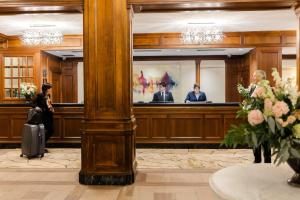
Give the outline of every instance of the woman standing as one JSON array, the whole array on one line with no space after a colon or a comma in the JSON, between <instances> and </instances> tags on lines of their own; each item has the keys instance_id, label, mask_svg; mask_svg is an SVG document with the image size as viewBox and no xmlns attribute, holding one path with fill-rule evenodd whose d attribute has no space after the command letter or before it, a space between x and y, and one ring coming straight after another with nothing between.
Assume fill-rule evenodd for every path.
<instances>
[{"instance_id":1,"label":"woman standing","mask_svg":"<svg viewBox=\"0 0 300 200\"><path fill-rule=\"evenodd\" d=\"M51 102L50 95L50 90L52 87L53 86L49 83L44 83L42 86L42 92L38 94L37 95L35 99L33 101L33 106L38 112L42 112L42 123L44 124L45 130L45 142L47 142L54 132L53 121L53 116L54 110ZM46 149L45 148L45 153L49 152Z\"/></svg>"}]
</instances>

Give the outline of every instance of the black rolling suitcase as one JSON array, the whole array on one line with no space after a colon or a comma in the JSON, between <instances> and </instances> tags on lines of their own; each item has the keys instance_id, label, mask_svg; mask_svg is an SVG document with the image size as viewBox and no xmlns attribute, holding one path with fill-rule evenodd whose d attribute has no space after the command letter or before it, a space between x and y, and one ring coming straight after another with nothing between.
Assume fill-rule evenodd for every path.
<instances>
[{"instance_id":1,"label":"black rolling suitcase","mask_svg":"<svg viewBox=\"0 0 300 200\"><path fill-rule=\"evenodd\" d=\"M23 130L22 147L22 152L20 156L22 157L25 156L29 159L33 157L37 157L38 156L42 157L44 156L45 148L45 132L44 125L42 124L36 125L28 124L24 124Z\"/></svg>"}]
</instances>

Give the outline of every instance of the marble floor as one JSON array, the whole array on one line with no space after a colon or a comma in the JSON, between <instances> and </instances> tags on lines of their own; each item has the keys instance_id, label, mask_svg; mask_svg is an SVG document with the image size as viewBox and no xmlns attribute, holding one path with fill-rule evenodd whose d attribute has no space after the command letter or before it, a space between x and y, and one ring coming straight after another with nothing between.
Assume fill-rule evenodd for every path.
<instances>
[{"instance_id":1,"label":"marble floor","mask_svg":"<svg viewBox=\"0 0 300 200\"><path fill-rule=\"evenodd\" d=\"M136 149L137 155L138 169L211 169L218 169L237 164L247 164L252 162L253 158L252 150L246 149L232 149L228 150L222 149ZM49 149L50 153L46 154L44 158L34 158L29 160L23 157L20 157L20 149L0 149L0 168L74 168L80 168L80 149L70 149L67 148L63 149Z\"/></svg>"},{"instance_id":2,"label":"marble floor","mask_svg":"<svg viewBox=\"0 0 300 200\"><path fill-rule=\"evenodd\" d=\"M137 149L138 172L136 177L136 181L133 185L125 186L87 186L78 184L78 174L80 167L80 149L49 149L50 153L45 155L42 159L37 158L29 160L20 157L20 149L0 149L0 199L7 200L83 200L172 200L217 200L219 199L210 188L208 182L210 176L217 170L227 166L238 164L248 164L252 162L252 154L251 150L227 150L205 149Z\"/></svg>"}]
</instances>

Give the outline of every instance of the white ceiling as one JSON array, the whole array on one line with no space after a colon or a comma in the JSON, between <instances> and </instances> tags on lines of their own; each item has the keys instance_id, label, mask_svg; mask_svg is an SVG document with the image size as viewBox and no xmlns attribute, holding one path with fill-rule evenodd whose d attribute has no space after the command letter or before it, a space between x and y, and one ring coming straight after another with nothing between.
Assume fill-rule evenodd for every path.
<instances>
[{"instance_id":1,"label":"white ceiling","mask_svg":"<svg viewBox=\"0 0 300 200\"><path fill-rule=\"evenodd\" d=\"M213 23L222 27L224 31L228 32L235 31L239 32L244 31L255 31L288 30L296 30L297 24L297 18L293 10L272 10L268 11L194 11L171 13L138 13L134 15L133 24L133 33L143 33L166 32L180 32L184 30L187 23Z\"/></svg>"},{"instance_id":2,"label":"white ceiling","mask_svg":"<svg viewBox=\"0 0 300 200\"><path fill-rule=\"evenodd\" d=\"M25 30L30 28L30 26L43 25L56 25L52 29L59 30L64 34L83 34L83 18L82 14L23 14L21 15L7 15L9 16L0 15L0 33L7 35L19 35Z\"/></svg>"},{"instance_id":3,"label":"white ceiling","mask_svg":"<svg viewBox=\"0 0 300 200\"><path fill-rule=\"evenodd\" d=\"M297 26L297 19L293 10L273 10L269 11L195 11L171 13L135 13L133 20L133 32L136 33L172 32L179 32L185 29L185 23L214 23L223 27L224 31L257 31L280 30L295 30ZM21 33L32 25L56 25L55 29L62 31L65 34L83 34L83 14L24 14L22 15L16 15L0 16L0 33L8 35L17 35Z\"/></svg>"},{"instance_id":4,"label":"white ceiling","mask_svg":"<svg viewBox=\"0 0 300 200\"><path fill-rule=\"evenodd\" d=\"M53 55L64 59L65 58L82 58L83 56L83 50L50 50L48 51L44 51L46 52Z\"/></svg>"}]
</instances>

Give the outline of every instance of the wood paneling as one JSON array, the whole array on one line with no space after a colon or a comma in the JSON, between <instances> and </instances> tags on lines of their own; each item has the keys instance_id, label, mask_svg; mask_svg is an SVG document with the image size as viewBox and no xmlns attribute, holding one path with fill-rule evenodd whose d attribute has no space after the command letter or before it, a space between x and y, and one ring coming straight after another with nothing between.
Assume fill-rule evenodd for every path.
<instances>
[{"instance_id":1,"label":"wood paneling","mask_svg":"<svg viewBox=\"0 0 300 200\"><path fill-rule=\"evenodd\" d=\"M169 123L170 135L170 139L180 140L193 139L202 139L204 135L204 121L201 117L203 116L191 115L181 116L183 115L175 116L177 115L173 116L170 116Z\"/></svg>"},{"instance_id":2,"label":"wood paneling","mask_svg":"<svg viewBox=\"0 0 300 200\"><path fill-rule=\"evenodd\" d=\"M273 84L273 81L271 73L273 68L276 68L281 75L282 71L282 48L272 47L264 47L260 48L257 48L250 53L252 54L251 59L255 60L251 62L250 67L250 77L256 69L260 69L265 71L267 76L267 79L270 80L270 83Z\"/></svg>"},{"instance_id":3,"label":"wood paneling","mask_svg":"<svg viewBox=\"0 0 300 200\"><path fill-rule=\"evenodd\" d=\"M63 61L61 62L62 68L62 72L61 76L62 84L62 103L77 103L77 96L78 98L77 91L78 87L77 78L77 67L78 63L77 62L69 61Z\"/></svg>"},{"instance_id":4,"label":"wood paneling","mask_svg":"<svg viewBox=\"0 0 300 200\"><path fill-rule=\"evenodd\" d=\"M52 91L51 89L52 97L52 101L55 103L77 103L78 96L77 69L78 62L73 60L63 60L60 58L49 54L42 51L41 58L41 67L47 70L47 81L53 84Z\"/></svg>"},{"instance_id":5,"label":"wood paneling","mask_svg":"<svg viewBox=\"0 0 300 200\"><path fill-rule=\"evenodd\" d=\"M193 106L191 107L187 106L162 106L153 106L149 107L145 106L134 107L134 113L136 117L137 128L136 131L136 137L137 143L216 143L221 142L224 135L230 126L239 122L235 117L239 106L224 106L220 107L210 106ZM80 143L80 131L83 127L81 122L83 118L84 107L55 107L54 120L54 127L55 129L53 137L48 141L51 143ZM26 118L28 107L0 107L0 116L5 116L0 118L0 124L1 128L0 137L0 143L19 143L21 139L22 128ZM105 149L107 145L112 147L116 144L119 144L120 140L125 141L122 132L114 131L112 133L119 139L107 140L110 137L106 135L105 140L94 148L101 148L101 155L105 151L114 151L111 149ZM101 137L96 140L100 142ZM88 136L93 138L93 135ZM112 143L107 142L112 140ZM105 162L100 160L100 163ZM90 142L95 143L92 140Z\"/></svg>"},{"instance_id":6,"label":"wood paneling","mask_svg":"<svg viewBox=\"0 0 300 200\"><path fill-rule=\"evenodd\" d=\"M176 107L172 106L157 106L153 105L149 106L139 106L134 108L134 113L137 120L137 138L136 136L137 143L217 143L221 142L227 130L231 123L237 123L240 122L234 118L239 106L225 106L217 107L211 106L207 107L199 106L195 106L191 107L187 106L184 107L180 106ZM152 134L147 134L147 127Z\"/></svg>"},{"instance_id":7,"label":"wood paneling","mask_svg":"<svg viewBox=\"0 0 300 200\"><path fill-rule=\"evenodd\" d=\"M152 125L150 126L154 128L151 130L151 137L155 139L165 139L169 137L169 131L170 133L169 126L169 122L166 115L156 115L158 116L153 116L151 120L152 120L151 124Z\"/></svg>"},{"instance_id":8,"label":"wood paneling","mask_svg":"<svg viewBox=\"0 0 300 200\"><path fill-rule=\"evenodd\" d=\"M216 115L212 115L208 114L210 115L205 115L205 121L204 136L205 140L212 141L221 142L224 137L224 116L222 115L214 114Z\"/></svg>"},{"instance_id":9,"label":"wood paneling","mask_svg":"<svg viewBox=\"0 0 300 200\"><path fill-rule=\"evenodd\" d=\"M249 75L249 67L250 67L248 63L249 61L249 57L250 56L246 55L245 56L235 57L233 57L225 59L225 71L226 85L225 90L226 98L226 102L241 102L242 100L240 95L237 90L237 84L241 84L245 87L248 87L250 78Z\"/></svg>"},{"instance_id":10,"label":"wood paneling","mask_svg":"<svg viewBox=\"0 0 300 200\"><path fill-rule=\"evenodd\" d=\"M77 117L67 116L68 117L64 117L62 121L63 123L63 138L76 138L80 137L80 131L82 128L82 119Z\"/></svg>"},{"instance_id":11,"label":"wood paneling","mask_svg":"<svg viewBox=\"0 0 300 200\"><path fill-rule=\"evenodd\" d=\"M136 138L148 138L152 137L150 135L151 128L152 126L150 125L151 121L151 118L146 117L148 116L142 117L142 116L138 119L136 119L136 123L139 124L136 129Z\"/></svg>"},{"instance_id":12,"label":"wood paneling","mask_svg":"<svg viewBox=\"0 0 300 200\"><path fill-rule=\"evenodd\" d=\"M11 133L10 135L11 126L10 126L11 124L9 123L11 123L9 118L6 116L0 116L0 125L1 129L0 134L0 139L6 139L10 138Z\"/></svg>"},{"instance_id":13,"label":"wood paneling","mask_svg":"<svg viewBox=\"0 0 300 200\"><path fill-rule=\"evenodd\" d=\"M80 131L81 123L80 123L83 119L83 107L55 107L54 120L54 133L53 137L48 141L51 143L55 142L56 143L80 143ZM23 126L26 120L27 115L28 107L0 107L0 124L1 128L0 135L0 143L21 143L22 132Z\"/></svg>"},{"instance_id":14,"label":"wood paneling","mask_svg":"<svg viewBox=\"0 0 300 200\"><path fill-rule=\"evenodd\" d=\"M184 44L181 39L181 33L148 33L134 34L134 49L173 48L188 48L211 47L218 48L242 47L291 47L296 46L296 31L259 31L257 32L230 32L224 33L225 37L224 40L219 43L203 45L188 44Z\"/></svg>"}]
</instances>

